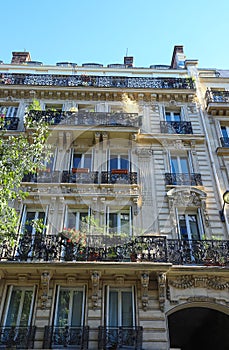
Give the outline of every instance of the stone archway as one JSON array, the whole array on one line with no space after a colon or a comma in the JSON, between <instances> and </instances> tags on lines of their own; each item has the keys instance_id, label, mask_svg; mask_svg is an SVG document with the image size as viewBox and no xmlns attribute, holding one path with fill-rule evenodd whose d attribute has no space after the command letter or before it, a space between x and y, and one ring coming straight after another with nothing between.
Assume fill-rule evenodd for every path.
<instances>
[{"instance_id":1,"label":"stone archway","mask_svg":"<svg viewBox=\"0 0 229 350\"><path fill-rule=\"evenodd\" d=\"M229 350L229 316L219 311L203 307L192 307L180 310L173 313L168 316L168 322L170 341L170 348L186 350L217 350L215 349L225 350Z\"/></svg>"}]
</instances>

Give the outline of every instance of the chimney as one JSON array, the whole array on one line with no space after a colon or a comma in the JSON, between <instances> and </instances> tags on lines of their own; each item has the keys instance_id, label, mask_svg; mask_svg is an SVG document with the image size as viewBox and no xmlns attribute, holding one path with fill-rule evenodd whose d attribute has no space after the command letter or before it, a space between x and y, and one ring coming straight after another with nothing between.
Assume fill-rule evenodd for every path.
<instances>
[{"instance_id":1,"label":"chimney","mask_svg":"<svg viewBox=\"0 0 229 350\"><path fill-rule=\"evenodd\" d=\"M133 67L133 65L134 57L130 56L125 56L124 59L124 65L125 65L129 68Z\"/></svg>"},{"instance_id":2,"label":"chimney","mask_svg":"<svg viewBox=\"0 0 229 350\"><path fill-rule=\"evenodd\" d=\"M174 69L180 69L184 68L184 63L186 56L184 55L183 46L174 46L174 48L171 63L171 68Z\"/></svg>"},{"instance_id":3,"label":"chimney","mask_svg":"<svg viewBox=\"0 0 229 350\"><path fill-rule=\"evenodd\" d=\"M28 52L12 52L12 57L11 64L20 64L24 63L28 61L31 61L30 53Z\"/></svg>"}]
</instances>

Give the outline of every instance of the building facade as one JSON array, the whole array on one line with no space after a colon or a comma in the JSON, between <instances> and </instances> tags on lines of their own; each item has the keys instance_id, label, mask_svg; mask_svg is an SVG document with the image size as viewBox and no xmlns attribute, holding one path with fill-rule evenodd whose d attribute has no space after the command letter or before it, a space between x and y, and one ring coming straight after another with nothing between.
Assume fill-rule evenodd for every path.
<instances>
[{"instance_id":1,"label":"building facade","mask_svg":"<svg viewBox=\"0 0 229 350\"><path fill-rule=\"evenodd\" d=\"M51 67L32 60L28 52L13 52L12 63L0 63L0 113L5 115L7 134L29 133L30 128L24 128L24 115L35 98L39 103L41 109L27 112L31 120L48 122L50 131L48 142L52 149L52 157L37 174L25 174L21 187L29 193L25 200L16 202L15 206L20 215L18 244L13 249L3 241L0 250L0 311L1 329L0 348L35 349L60 349L64 348L93 350L124 349L128 350L217 349L225 350L229 348L228 328L229 324L229 231L227 206L222 197L229 186L229 71L198 68L198 61L186 59L182 46L175 46L170 66L153 65L148 68L134 67L133 57L124 57L124 64L110 64L106 67L95 63L76 64L62 61ZM38 220L44 224L42 233L31 224Z\"/></svg>"}]
</instances>

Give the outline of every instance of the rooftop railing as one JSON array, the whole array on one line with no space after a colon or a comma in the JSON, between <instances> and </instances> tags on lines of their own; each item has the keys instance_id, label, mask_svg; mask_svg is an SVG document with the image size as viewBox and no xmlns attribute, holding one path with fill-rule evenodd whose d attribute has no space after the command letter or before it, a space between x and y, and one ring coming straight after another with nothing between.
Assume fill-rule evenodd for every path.
<instances>
[{"instance_id":1,"label":"rooftop railing","mask_svg":"<svg viewBox=\"0 0 229 350\"><path fill-rule=\"evenodd\" d=\"M145 77L109 76L75 75L66 75L44 74L33 74L11 73L2 73L0 75L0 84L9 85L19 85L42 86L51 86L74 87L86 87L109 88L128 88L161 89L195 89L194 81L190 78L157 78Z\"/></svg>"}]
</instances>

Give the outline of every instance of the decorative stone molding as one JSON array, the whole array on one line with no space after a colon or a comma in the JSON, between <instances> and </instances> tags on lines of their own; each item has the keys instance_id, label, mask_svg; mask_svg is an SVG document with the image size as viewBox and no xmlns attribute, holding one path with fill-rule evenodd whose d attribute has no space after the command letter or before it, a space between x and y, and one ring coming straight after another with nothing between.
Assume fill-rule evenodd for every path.
<instances>
[{"instance_id":1,"label":"decorative stone molding","mask_svg":"<svg viewBox=\"0 0 229 350\"><path fill-rule=\"evenodd\" d=\"M136 151L135 151L138 156L141 157L149 157L153 155L153 151L152 148L146 147L143 148L143 147L139 148L136 148Z\"/></svg>"},{"instance_id":2,"label":"decorative stone molding","mask_svg":"<svg viewBox=\"0 0 229 350\"><path fill-rule=\"evenodd\" d=\"M43 271L41 275L41 282L40 286L41 290L41 294L40 298L41 302L41 307L42 309L46 309L47 305L49 289L49 285L51 276L49 271Z\"/></svg>"},{"instance_id":3,"label":"decorative stone molding","mask_svg":"<svg viewBox=\"0 0 229 350\"><path fill-rule=\"evenodd\" d=\"M98 271L92 271L91 273L92 289L92 299L93 309L95 310L97 308L98 304L98 296L99 290L100 274Z\"/></svg>"},{"instance_id":4,"label":"decorative stone molding","mask_svg":"<svg viewBox=\"0 0 229 350\"><path fill-rule=\"evenodd\" d=\"M224 290L229 288L229 281L225 281L222 277L214 276L212 277L202 276L184 275L174 279L169 279L168 281L169 285L173 287L178 289L197 288L204 288L218 290Z\"/></svg>"},{"instance_id":5,"label":"decorative stone molding","mask_svg":"<svg viewBox=\"0 0 229 350\"><path fill-rule=\"evenodd\" d=\"M145 272L141 274L141 293L142 307L144 311L147 311L148 305L149 296L148 296L149 278L149 273L147 272Z\"/></svg>"},{"instance_id":6,"label":"decorative stone molding","mask_svg":"<svg viewBox=\"0 0 229 350\"><path fill-rule=\"evenodd\" d=\"M157 276L158 278L158 292L159 306L161 311L164 312L165 303L166 297L166 275L167 274L159 272Z\"/></svg>"}]
</instances>

